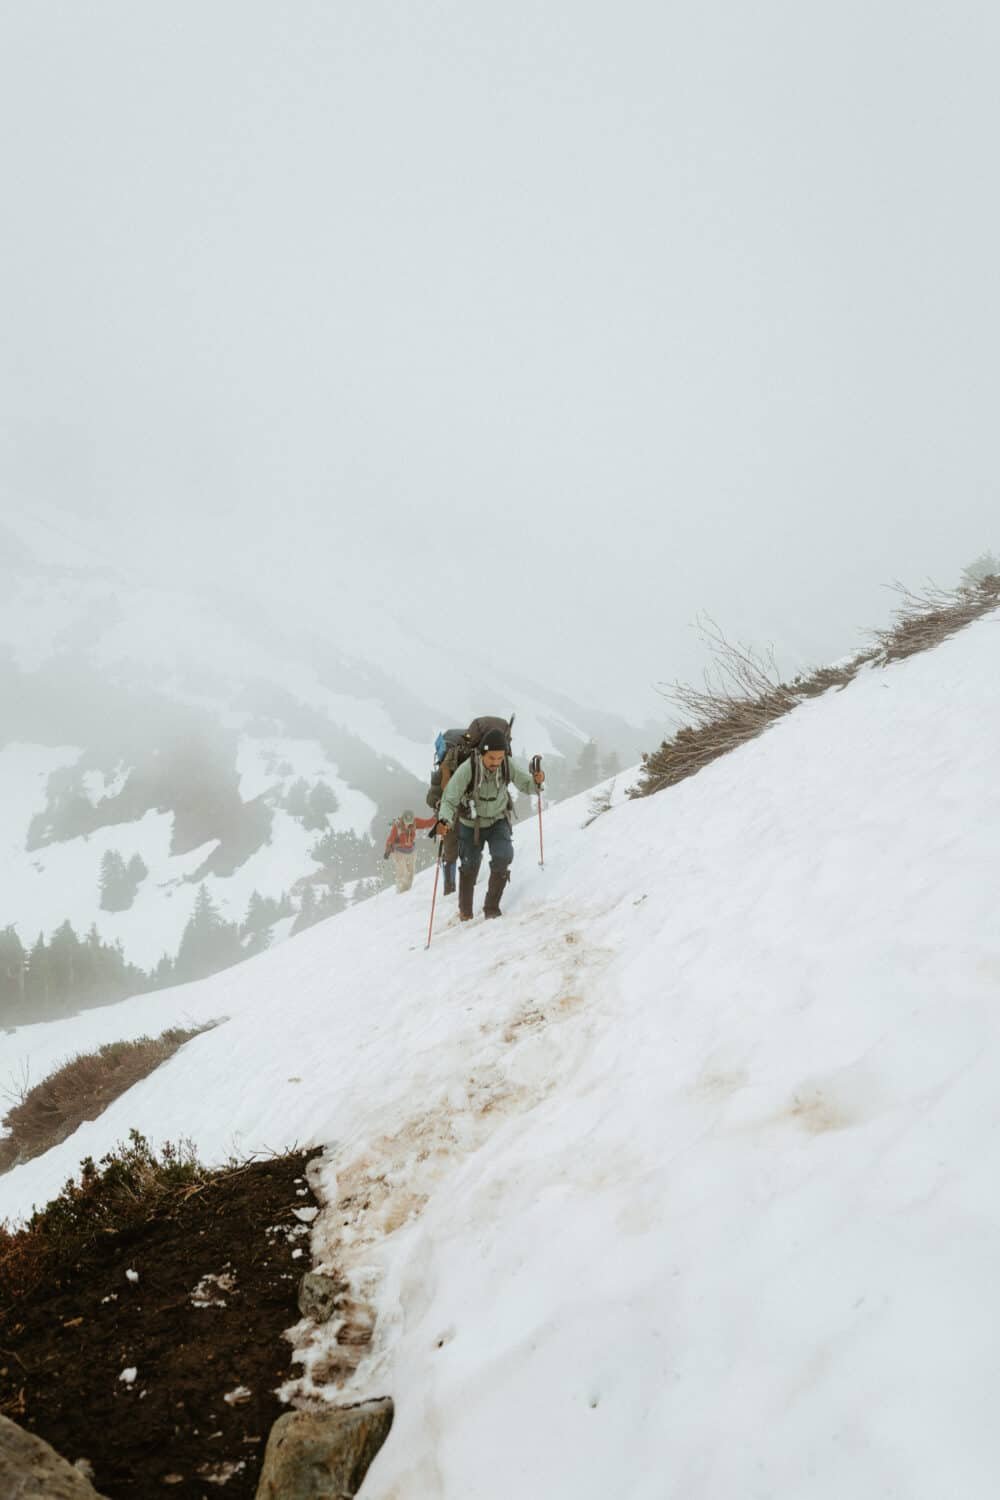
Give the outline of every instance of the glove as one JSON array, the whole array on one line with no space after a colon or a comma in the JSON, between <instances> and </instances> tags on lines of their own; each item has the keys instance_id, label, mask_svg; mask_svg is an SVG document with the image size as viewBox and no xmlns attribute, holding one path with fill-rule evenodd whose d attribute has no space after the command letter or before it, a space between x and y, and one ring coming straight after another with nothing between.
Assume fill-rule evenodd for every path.
<instances>
[{"instance_id":1,"label":"glove","mask_svg":"<svg viewBox=\"0 0 1000 1500\"><path fill-rule=\"evenodd\" d=\"M435 832L438 837L446 837L450 831L450 827L448 823L441 821L436 825Z\"/></svg>"}]
</instances>

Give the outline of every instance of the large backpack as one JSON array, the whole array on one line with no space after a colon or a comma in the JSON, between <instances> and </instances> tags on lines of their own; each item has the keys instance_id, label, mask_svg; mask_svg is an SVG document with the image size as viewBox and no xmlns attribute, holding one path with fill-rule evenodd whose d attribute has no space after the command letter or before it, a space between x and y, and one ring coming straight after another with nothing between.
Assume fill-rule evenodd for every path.
<instances>
[{"instance_id":1,"label":"large backpack","mask_svg":"<svg viewBox=\"0 0 1000 1500\"><path fill-rule=\"evenodd\" d=\"M434 747L434 762L426 797L427 805L436 810L440 803L443 791L442 771L445 763L452 751L457 751L465 737L465 731L460 729L449 729L438 733ZM449 761L448 770L450 774L457 762Z\"/></svg>"},{"instance_id":2,"label":"large backpack","mask_svg":"<svg viewBox=\"0 0 1000 1500\"><path fill-rule=\"evenodd\" d=\"M454 771L477 750L483 736L490 730L497 729L504 734L506 750L503 766L505 782L510 783L509 756L511 752L511 735L515 714L508 720L493 716L481 716L473 719L466 730L449 729L440 733L435 742L435 760L426 797L428 806L438 809L444 789L443 771L450 778ZM470 786L468 800L473 800L477 776ZM477 758L476 773L480 766Z\"/></svg>"}]
</instances>

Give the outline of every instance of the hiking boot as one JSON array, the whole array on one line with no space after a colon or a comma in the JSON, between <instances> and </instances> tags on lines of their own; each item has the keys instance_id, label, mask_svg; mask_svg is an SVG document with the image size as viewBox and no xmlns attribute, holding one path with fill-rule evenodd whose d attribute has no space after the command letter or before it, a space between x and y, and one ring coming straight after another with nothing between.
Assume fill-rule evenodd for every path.
<instances>
[{"instance_id":1,"label":"hiking boot","mask_svg":"<svg viewBox=\"0 0 1000 1500\"><path fill-rule=\"evenodd\" d=\"M483 910L484 917L489 918L500 917L502 914L499 903L505 887L510 877L507 869L491 869L485 902Z\"/></svg>"},{"instance_id":2,"label":"hiking boot","mask_svg":"<svg viewBox=\"0 0 1000 1500\"><path fill-rule=\"evenodd\" d=\"M474 872L460 869L459 874L459 887L458 892L459 914L462 921L472 920L473 914L473 904L476 876Z\"/></svg>"}]
</instances>

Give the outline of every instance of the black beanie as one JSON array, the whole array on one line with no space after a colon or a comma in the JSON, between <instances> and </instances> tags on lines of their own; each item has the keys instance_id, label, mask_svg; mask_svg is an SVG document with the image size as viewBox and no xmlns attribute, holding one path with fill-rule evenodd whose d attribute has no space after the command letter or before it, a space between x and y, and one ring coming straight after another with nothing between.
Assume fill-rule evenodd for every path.
<instances>
[{"instance_id":1,"label":"black beanie","mask_svg":"<svg viewBox=\"0 0 1000 1500\"><path fill-rule=\"evenodd\" d=\"M502 731L494 728L486 732L482 737L479 748L482 753L493 751L500 751L507 752L507 744L506 737Z\"/></svg>"}]
</instances>

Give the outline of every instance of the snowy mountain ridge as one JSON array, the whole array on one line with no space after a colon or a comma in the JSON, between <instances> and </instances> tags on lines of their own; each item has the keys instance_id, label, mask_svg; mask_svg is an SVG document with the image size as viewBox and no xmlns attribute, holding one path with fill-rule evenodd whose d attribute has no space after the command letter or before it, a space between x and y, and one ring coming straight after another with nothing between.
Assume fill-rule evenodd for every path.
<instances>
[{"instance_id":1,"label":"snowy mountain ridge","mask_svg":"<svg viewBox=\"0 0 1000 1500\"><path fill-rule=\"evenodd\" d=\"M206 1159L307 1141L323 1149L323 1209L312 1230L313 1266L336 1270L375 1319L373 1342L331 1380L331 1332L301 1323L287 1396L340 1400L392 1393L397 1421L364 1486L372 1500L448 1500L572 1494L586 1500L727 1500L731 1495L984 1500L994 1492L1000 1449L992 1407L1000 1220L995 1129L1000 961L993 893L1000 799L992 752L1000 726L995 612L939 646L802 705L752 743L660 796L615 804L587 827L583 798L558 806L546 822L546 869L538 869L534 825L522 821L504 921L458 929L450 912L425 952L430 880L420 876L410 896L382 895L210 980L2 1038L0 1073L45 1076L67 1053L174 1023L226 1017L58 1148L0 1178L0 1215L24 1213L53 1194L84 1154L99 1155L136 1127L153 1140L192 1138Z\"/></svg>"},{"instance_id":2,"label":"snowy mountain ridge","mask_svg":"<svg viewBox=\"0 0 1000 1500\"><path fill-rule=\"evenodd\" d=\"M25 946L67 920L81 936L91 924L146 971L177 948L203 882L223 921L242 923L253 892L273 901L315 879L342 901L376 876L378 846L390 818L408 805L421 807L437 730L493 708L517 712L516 745L570 766L593 734L610 750L634 751L635 730L608 715L571 704L498 665L477 662L469 639L424 641L381 601L363 601L343 589L336 640L304 604L294 622L223 591L197 598L148 579L127 576L66 530L58 515L32 519L12 509L0 529L0 685L5 708L0 726L0 928L12 922ZM111 854L142 862L148 872L127 909L106 911L98 901L102 861ZM302 805L301 785L323 788L325 807L308 818ZM258 934L261 942L284 935L288 921Z\"/></svg>"}]
</instances>

